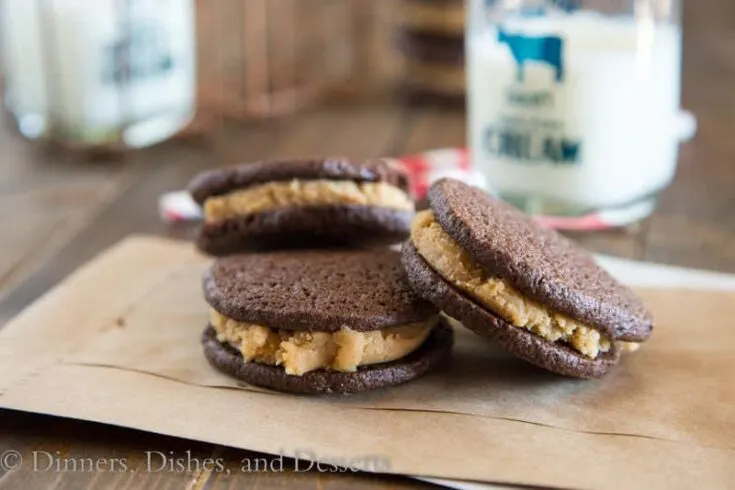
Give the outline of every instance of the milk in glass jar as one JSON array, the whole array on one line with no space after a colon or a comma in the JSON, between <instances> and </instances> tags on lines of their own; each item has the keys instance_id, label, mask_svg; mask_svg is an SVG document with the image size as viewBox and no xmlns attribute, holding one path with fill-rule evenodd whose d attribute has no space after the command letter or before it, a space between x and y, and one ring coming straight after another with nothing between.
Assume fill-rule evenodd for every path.
<instances>
[{"instance_id":1,"label":"milk in glass jar","mask_svg":"<svg viewBox=\"0 0 735 490\"><path fill-rule=\"evenodd\" d=\"M20 133L32 140L48 140L75 148L103 148L122 149L143 147L162 141L182 130L192 119L195 109L196 68L195 49L195 1L191 0L5 0L0 3L0 40L4 81L4 105L16 121Z\"/></svg>"},{"instance_id":2,"label":"milk in glass jar","mask_svg":"<svg viewBox=\"0 0 735 490\"><path fill-rule=\"evenodd\" d=\"M678 0L534 0L470 0L467 27L468 103L471 158L475 167L484 173L496 194L532 214L574 216L606 209L626 210L643 216L651 211L657 195L673 179L678 150L677 117L679 110L681 37Z\"/></svg>"}]
</instances>

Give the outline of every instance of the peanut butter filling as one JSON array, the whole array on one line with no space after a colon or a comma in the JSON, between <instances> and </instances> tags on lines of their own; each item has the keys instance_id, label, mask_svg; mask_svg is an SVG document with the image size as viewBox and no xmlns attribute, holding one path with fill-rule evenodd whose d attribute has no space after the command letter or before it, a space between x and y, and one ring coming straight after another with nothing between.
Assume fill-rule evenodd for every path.
<instances>
[{"instance_id":1,"label":"peanut butter filling","mask_svg":"<svg viewBox=\"0 0 735 490\"><path fill-rule=\"evenodd\" d=\"M594 328L580 323L533 300L525 297L503 280L490 275L452 238L442 230L431 211L419 212L412 225L411 239L418 252L430 266L446 280L475 299L481 304L514 326L526 329L549 341L566 343L579 352L588 357L594 359L602 352L608 352L611 347L611 340ZM621 348L628 351L636 350L638 344L626 343Z\"/></svg>"},{"instance_id":2,"label":"peanut butter filling","mask_svg":"<svg viewBox=\"0 0 735 490\"><path fill-rule=\"evenodd\" d=\"M624 353L631 353L636 351L641 347L641 343L637 342L615 341L615 344L618 350Z\"/></svg>"},{"instance_id":3,"label":"peanut butter filling","mask_svg":"<svg viewBox=\"0 0 735 490\"><path fill-rule=\"evenodd\" d=\"M419 347L427 338L438 321L438 316L422 322L390 327L380 330L365 332L357 332L346 326L335 332L300 332L279 330L260 325L241 322L228 318L211 308L210 313L210 323L217 333L219 342L228 343L240 351L245 361L279 366L283 366L287 374L296 375L319 369L353 372L360 366L388 362L405 357Z\"/></svg>"},{"instance_id":4,"label":"peanut butter filling","mask_svg":"<svg viewBox=\"0 0 735 490\"><path fill-rule=\"evenodd\" d=\"M341 204L375 206L408 211L414 211L414 203L407 193L395 186L382 182L364 182L323 180L293 180L285 182L271 182L231 192L227 194L208 198L204 204L204 214L206 222L216 222L242 215L273 210L293 205L330 205Z\"/></svg>"}]
</instances>

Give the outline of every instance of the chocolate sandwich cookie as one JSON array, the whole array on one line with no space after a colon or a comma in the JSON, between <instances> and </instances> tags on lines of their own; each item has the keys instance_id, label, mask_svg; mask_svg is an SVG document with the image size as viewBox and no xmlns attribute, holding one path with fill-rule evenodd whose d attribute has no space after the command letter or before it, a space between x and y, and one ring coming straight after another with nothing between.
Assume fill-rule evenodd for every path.
<instances>
[{"instance_id":1,"label":"chocolate sandwich cookie","mask_svg":"<svg viewBox=\"0 0 735 490\"><path fill-rule=\"evenodd\" d=\"M373 160L360 163L341 158L260 162L206 172L195 177L188 187L193 199L202 206L204 218L197 240L198 248L212 255L220 256L250 249L315 247L338 245L361 245L398 243L407 237L415 207L409 193L409 179L403 171L383 160Z\"/></svg>"},{"instance_id":2,"label":"chocolate sandwich cookie","mask_svg":"<svg viewBox=\"0 0 735 490\"><path fill-rule=\"evenodd\" d=\"M438 309L415 294L410 287L401 266L399 253L388 249L332 252L318 251L277 252L229 256L217 260L205 274L203 282L205 297L210 306L210 320L202 339L206 357L214 367L243 381L281 391L310 394L332 393L345 394L362 392L407 382L436 367L450 352L453 339L452 331L439 314Z\"/></svg>"},{"instance_id":3,"label":"chocolate sandwich cookie","mask_svg":"<svg viewBox=\"0 0 735 490\"><path fill-rule=\"evenodd\" d=\"M592 256L552 230L542 228L531 218L510 205L494 198L481 190L452 179L444 179L435 183L429 190L429 209L418 214L413 223L410 239L402 247L402 261L410 281L417 292L476 333L491 339L525 360L559 374L584 378L602 377L617 363L621 351L634 350L652 334L652 318L638 297L597 265Z\"/></svg>"},{"instance_id":4,"label":"chocolate sandwich cookie","mask_svg":"<svg viewBox=\"0 0 735 490\"><path fill-rule=\"evenodd\" d=\"M416 31L429 32L447 35L457 35L461 37L464 33L466 20L465 3L461 0L402 0L395 3L393 15L395 22L402 27Z\"/></svg>"}]
</instances>

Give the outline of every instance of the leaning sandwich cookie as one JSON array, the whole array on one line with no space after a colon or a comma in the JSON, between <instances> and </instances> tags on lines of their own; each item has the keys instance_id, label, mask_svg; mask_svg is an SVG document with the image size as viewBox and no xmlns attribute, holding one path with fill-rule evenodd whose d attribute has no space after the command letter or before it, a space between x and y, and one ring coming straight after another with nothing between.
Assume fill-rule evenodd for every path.
<instances>
[{"instance_id":1,"label":"leaning sandwich cookie","mask_svg":"<svg viewBox=\"0 0 735 490\"><path fill-rule=\"evenodd\" d=\"M281 391L310 394L330 393L345 394L362 392L407 382L435 368L451 351L453 337L451 328L446 324L435 307L417 296L408 284L401 266L399 253L388 249L357 251L305 251L236 255L218 259L205 274L203 282L205 297L210 306L210 319L202 339L206 357L214 367L243 381Z\"/></svg>"},{"instance_id":2,"label":"leaning sandwich cookie","mask_svg":"<svg viewBox=\"0 0 735 490\"><path fill-rule=\"evenodd\" d=\"M414 204L409 193L409 180L404 172L387 161L378 159L361 162L340 158L259 162L205 172L196 176L188 186L193 199L203 208L203 220L197 240L198 248L212 255L220 256L252 249L279 248L318 248L335 245L393 244L404 240L408 235L414 212Z\"/></svg>"},{"instance_id":3,"label":"leaning sandwich cookie","mask_svg":"<svg viewBox=\"0 0 735 490\"><path fill-rule=\"evenodd\" d=\"M402 261L410 282L417 292L476 333L494 341L521 358L556 373L583 378L601 377L618 363L620 352L634 350L652 334L652 318L640 300L630 289L619 283L597 265L589 254L552 230L542 228L522 212L478 189L452 179L443 179L434 184L429 191L429 210L419 213L412 224L411 238L402 246Z\"/></svg>"}]
</instances>

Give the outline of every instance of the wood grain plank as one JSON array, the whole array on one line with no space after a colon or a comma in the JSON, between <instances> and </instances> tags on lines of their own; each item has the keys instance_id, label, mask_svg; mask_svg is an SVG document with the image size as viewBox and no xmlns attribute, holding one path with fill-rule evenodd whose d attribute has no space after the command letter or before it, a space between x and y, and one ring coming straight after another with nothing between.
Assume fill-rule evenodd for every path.
<instances>
[{"instance_id":1,"label":"wood grain plank","mask_svg":"<svg viewBox=\"0 0 735 490\"><path fill-rule=\"evenodd\" d=\"M605 254L632 259L638 260L642 259L645 253L645 244L644 244L648 223L645 222L632 225L624 228L594 232L565 232L564 235L573 240L583 247L595 253Z\"/></svg>"},{"instance_id":2,"label":"wood grain plank","mask_svg":"<svg viewBox=\"0 0 735 490\"><path fill-rule=\"evenodd\" d=\"M196 470L195 465L175 465L174 456L188 463L189 459L203 461L211 453L211 445L174 438L166 438L150 434L95 424L11 411L0 411L0 448L18 451L22 454L23 464L18 470L4 473L0 478L0 489L24 489L38 488L78 490L88 488L186 488Z\"/></svg>"},{"instance_id":3,"label":"wood grain plank","mask_svg":"<svg viewBox=\"0 0 735 490\"><path fill-rule=\"evenodd\" d=\"M25 140L11 129L9 117L0 120L0 146L3 150L3 156L0 160L0 221L5 239L0 242L0 297L44 262L79 231L91 218L120 194L129 182L130 169L135 167L127 160L105 164L84 163L70 153L51 154L39 145Z\"/></svg>"},{"instance_id":4,"label":"wood grain plank","mask_svg":"<svg viewBox=\"0 0 735 490\"><path fill-rule=\"evenodd\" d=\"M390 153L394 144L394 135L400 132L403 111L401 107L382 106L365 108L357 112L349 106L318 109L297 116L290 121L288 133L268 157L273 159L300 158L307 156L320 156L341 155L358 159L383 156Z\"/></svg>"},{"instance_id":5,"label":"wood grain plank","mask_svg":"<svg viewBox=\"0 0 735 490\"><path fill-rule=\"evenodd\" d=\"M249 489L291 488L298 489L330 489L355 488L366 490L393 488L400 489L435 488L437 487L403 477L388 475L373 475L324 465L318 470L308 461L283 458L230 449L226 449L219 454L227 461L226 465L230 473L212 473L211 479L208 483L208 488L219 490L244 488ZM253 471L265 469L267 471Z\"/></svg>"},{"instance_id":6,"label":"wood grain plank","mask_svg":"<svg viewBox=\"0 0 735 490\"><path fill-rule=\"evenodd\" d=\"M110 178L90 185L78 183L65 182L51 186L9 194L0 195L0 208L7 210L2 221L7 238L0 244L0 297L41 266L80 231L107 205L123 192L132 180L132 175L125 173L118 173ZM19 209L23 212L12 212Z\"/></svg>"},{"instance_id":7,"label":"wood grain plank","mask_svg":"<svg viewBox=\"0 0 735 490\"><path fill-rule=\"evenodd\" d=\"M0 470L0 490L25 490L32 488L79 490L97 488L122 489L148 488L195 489L255 489L284 488L305 490L351 488L368 490L392 488L401 489L436 488L430 485L406 478L389 475L378 476L326 467L318 471L305 460L298 461L230 448L216 447L209 444L98 424L5 410L0 410L0 455L9 450L18 451L22 457L22 465L15 471Z\"/></svg>"},{"instance_id":8,"label":"wood grain plank","mask_svg":"<svg viewBox=\"0 0 735 490\"><path fill-rule=\"evenodd\" d=\"M397 150L400 154L407 155L435 149L464 147L466 143L466 119L464 111L457 107L423 106L418 105L410 113L410 117L404 122L407 126L405 129L406 135L402 145Z\"/></svg>"}]
</instances>

